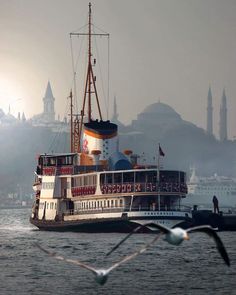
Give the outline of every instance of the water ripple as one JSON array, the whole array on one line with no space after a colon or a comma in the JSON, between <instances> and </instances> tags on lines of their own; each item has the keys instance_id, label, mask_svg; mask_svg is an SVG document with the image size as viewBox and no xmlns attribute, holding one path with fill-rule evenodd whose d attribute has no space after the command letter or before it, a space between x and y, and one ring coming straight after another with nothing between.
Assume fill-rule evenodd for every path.
<instances>
[{"instance_id":1,"label":"water ripple","mask_svg":"<svg viewBox=\"0 0 236 295\"><path fill-rule=\"evenodd\" d=\"M74 233L60 233L39 231L29 225L28 219L30 210L0 210L0 253L1 269L0 276L1 294L16 294L20 295L27 294L37 295L54 294L104 295L133 294L137 295L156 294L161 295L182 294L215 294L236 294L236 282L235 278L236 272L236 234L231 232L223 232L219 234L223 238L232 261L232 267L227 269L215 248L213 241L209 241L207 236L199 234L191 234L191 240L178 247L174 247L161 240L146 252L112 272L106 285L101 287L94 280L93 274L76 266L54 260L35 248L32 242L37 242L54 251L74 259L78 259L96 266L109 266L115 261L137 249L153 238L153 235L139 234L134 236L120 247L111 257L104 256L107 251L122 238L123 234L96 234Z\"/></svg>"}]
</instances>

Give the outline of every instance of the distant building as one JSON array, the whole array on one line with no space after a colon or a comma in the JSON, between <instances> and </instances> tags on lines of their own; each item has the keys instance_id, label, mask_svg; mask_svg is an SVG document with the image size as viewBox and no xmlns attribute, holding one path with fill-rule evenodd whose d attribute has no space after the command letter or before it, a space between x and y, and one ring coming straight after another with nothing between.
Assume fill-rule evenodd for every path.
<instances>
[{"instance_id":1,"label":"distant building","mask_svg":"<svg viewBox=\"0 0 236 295\"><path fill-rule=\"evenodd\" d=\"M10 107L9 105L9 110L7 114L4 113L2 109L0 109L0 121L1 125L7 126L17 124L18 122L17 118L14 117L10 112Z\"/></svg>"},{"instance_id":2,"label":"distant building","mask_svg":"<svg viewBox=\"0 0 236 295\"><path fill-rule=\"evenodd\" d=\"M49 81L48 82L44 98L43 99L43 112L40 114L33 116L32 119L33 125L45 125L56 122L55 121L55 110L54 105L55 99L53 95L51 85Z\"/></svg>"},{"instance_id":3,"label":"distant building","mask_svg":"<svg viewBox=\"0 0 236 295\"><path fill-rule=\"evenodd\" d=\"M220 116L219 129L219 133L220 141L224 141L228 140L227 131L227 101L225 92L225 88L223 91L221 103L220 110Z\"/></svg>"},{"instance_id":4,"label":"distant building","mask_svg":"<svg viewBox=\"0 0 236 295\"><path fill-rule=\"evenodd\" d=\"M55 114L54 105L55 99L52 93L52 91L51 86L49 80L48 82L44 98L43 97L44 109L43 114L46 121L51 122L55 121Z\"/></svg>"},{"instance_id":5,"label":"distant building","mask_svg":"<svg viewBox=\"0 0 236 295\"><path fill-rule=\"evenodd\" d=\"M181 117L173 108L166 104L159 101L159 102L152 104L148 106L139 114L138 113L137 119L132 121L131 126L133 130L140 131L147 133L157 133L160 135L164 134L167 131L175 126L181 125L183 121Z\"/></svg>"},{"instance_id":6,"label":"distant building","mask_svg":"<svg viewBox=\"0 0 236 295\"><path fill-rule=\"evenodd\" d=\"M111 119L111 122L117 124L119 129L119 133L122 133L127 132L131 130L128 126L125 126L118 118L119 116L117 107L116 96L114 97L113 112Z\"/></svg>"},{"instance_id":7,"label":"distant building","mask_svg":"<svg viewBox=\"0 0 236 295\"><path fill-rule=\"evenodd\" d=\"M207 101L207 129L206 127L207 134L212 135L213 135L213 113L212 98L211 87L209 87Z\"/></svg>"}]
</instances>

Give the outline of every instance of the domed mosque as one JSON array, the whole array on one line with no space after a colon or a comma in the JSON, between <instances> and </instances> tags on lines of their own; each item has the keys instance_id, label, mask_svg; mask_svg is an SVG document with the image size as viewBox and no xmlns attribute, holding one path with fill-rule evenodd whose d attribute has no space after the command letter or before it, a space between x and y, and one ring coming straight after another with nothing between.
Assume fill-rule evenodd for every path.
<instances>
[{"instance_id":1,"label":"domed mosque","mask_svg":"<svg viewBox=\"0 0 236 295\"><path fill-rule=\"evenodd\" d=\"M133 120L131 124L133 129L142 131L147 132L148 129L151 133L152 132L154 128L156 133L158 128L160 127L159 132L164 133L168 130L172 128L182 124L184 122L181 117L173 108L166 104L159 101L148 106L139 114L138 115L136 120Z\"/></svg>"}]
</instances>

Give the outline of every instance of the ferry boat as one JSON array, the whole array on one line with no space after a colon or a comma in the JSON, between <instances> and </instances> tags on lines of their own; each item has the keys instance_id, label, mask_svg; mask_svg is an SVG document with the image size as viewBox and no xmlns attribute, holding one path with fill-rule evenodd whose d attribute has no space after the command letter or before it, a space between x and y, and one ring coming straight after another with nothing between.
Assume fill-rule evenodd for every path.
<instances>
[{"instance_id":1,"label":"ferry boat","mask_svg":"<svg viewBox=\"0 0 236 295\"><path fill-rule=\"evenodd\" d=\"M214 195L216 196L219 202L219 207L236 207L236 179L224 176L219 176L215 173L213 176L205 177L201 177L196 174L196 169L192 167L192 173L189 180L188 185L188 196L184 202L187 206L191 204L206 207L212 207L212 200Z\"/></svg>"},{"instance_id":2,"label":"ferry boat","mask_svg":"<svg viewBox=\"0 0 236 295\"><path fill-rule=\"evenodd\" d=\"M126 150L122 153L118 149L118 128L116 124L102 119L92 62L91 41L92 34L91 29L91 4L89 4L88 27L88 62L83 104L80 120L73 113L73 97L70 93L71 106L71 149L70 153L54 154L41 154L38 158L37 168L35 172L35 182L33 186L35 193L35 200L30 218L30 222L41 230L92 232L127 232L146 222L158 222L170 227L187 224L191 219L191 211L189 207L182 206L182 200L187 195L186 173L182 171L160 169L160 157L164 155L159 148L157 165L140 165L131 150ZM96 120L92 118L91 103L92 96L95 96L100 118ZM88 105L86 119L85 118L85 105Z\"/></svg>"}]
</instances>

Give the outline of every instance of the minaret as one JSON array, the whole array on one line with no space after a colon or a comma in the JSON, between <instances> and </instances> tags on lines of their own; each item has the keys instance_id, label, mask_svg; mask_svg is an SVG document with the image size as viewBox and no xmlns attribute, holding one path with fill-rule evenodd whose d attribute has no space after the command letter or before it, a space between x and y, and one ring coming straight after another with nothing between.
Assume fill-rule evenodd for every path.
<instances>
[{"instance_id":1,"label":"minaret","mask_svg":"<svg viewBox=\"0 0 236 295\"><path fill-rule=\"evenodd\" d=\"M22 114L22 122L26 122L26 118L24 112Z\"/></svg>"},{"instance_id":2,"label":"minaret","mask_svg":"<svg viewBox=\"0 0 236 295\"><path fill-rule=\"evenodd\" d=\"M225 88L223 91L221 103L220 110L220 116L219 129L219 133L220 141L224 141L228 139L227 136L227 106L226 101Z\"/></svg>"},{"instance_id":3,"label":"minaret","mask_svg":"<svg viewBox=\"0 0 236 295\"><path fill-rule=\"evenodd\" d=\"M118 121L117 105L116 101L116 97L115 95L114 100L113 112L112 121L114 122Z\"/></svg>"},{"instance_id":4,"label":"minaret","mask_svg":"<svg viewBox=\"0 0 236 295\"><path fill-rule=\"evenodd\" d=\"M55 98L53 96L51 86L49 80L48 82L44 98L43 97L44 109L43 113L46 120L50 122L55 121L55 117L54 104Z\"/></svg>"},{"instance_id":5,"label":"minaret","mask_svg":"<svg viewBox=\"0 0 236 295\"><path fill-rule=\"evenodd\" d=\"M207 101L207 131L206 129L207 133L207 134L212 135L213 133L213 115L212 98L211 87L209 87Z\"/></svg>"}]
</instances>

